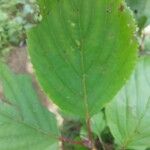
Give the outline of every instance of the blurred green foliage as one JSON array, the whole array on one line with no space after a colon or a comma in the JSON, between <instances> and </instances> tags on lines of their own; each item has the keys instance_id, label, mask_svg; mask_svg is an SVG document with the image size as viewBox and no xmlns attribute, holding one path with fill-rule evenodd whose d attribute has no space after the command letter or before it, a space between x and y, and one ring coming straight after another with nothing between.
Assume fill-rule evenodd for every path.
<instances>
[{"instance_id":1,"label":"blurred green foliage","mask_svg":"<svg viewBox=\"0 0 150 150\"><path fill-rule=\"evenodd\" d=\"M126 0L126 1L128 5L132 10L137 21L137 22L139 29L140 30L141 30L146 26L150 24L150 10L149 12L150 4L150 0Z\"/></svg>"},{"instance_id":2,"label":"blurred green foliage","mask_svg":"<svg viewBox=\"0 0 150 150\"><path fill-rule=\"evenodd\" d=\"M10 49L15 46L20 46L24 44L25 42L26 37L25 32L26 28L30 28L34 23L35 25L38 19L38 13L39 15L38 6L34 4L37 2L34 0L0 0L0 57L4 56Z\"/></svg>"}]
</instances>

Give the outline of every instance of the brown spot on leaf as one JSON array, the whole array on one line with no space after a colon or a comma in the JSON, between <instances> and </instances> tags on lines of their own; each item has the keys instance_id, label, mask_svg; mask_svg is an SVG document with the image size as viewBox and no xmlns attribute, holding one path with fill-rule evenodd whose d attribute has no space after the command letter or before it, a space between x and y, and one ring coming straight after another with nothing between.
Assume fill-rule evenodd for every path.
<instances>
[{"instance_id":1,"label":"brown spot on leaf","mask_svg":"<svg viewBox=\"0 0 150 150\"><path fill-rule=\"evenodd\" d=\"M119 9L120 12L123 12L125 8L126 7L122 4L120 4Z\"/></svg>"}]
</instances>

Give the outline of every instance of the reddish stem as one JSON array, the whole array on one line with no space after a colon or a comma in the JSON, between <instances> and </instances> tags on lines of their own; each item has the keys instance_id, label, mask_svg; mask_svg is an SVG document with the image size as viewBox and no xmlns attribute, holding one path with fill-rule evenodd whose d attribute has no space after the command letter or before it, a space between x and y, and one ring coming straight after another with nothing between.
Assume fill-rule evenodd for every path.
<instances>
[{"instance_id":1,"label":"reddish stem","mask_svg":"<svg viewBox=\"0 0 150 150\"><path fill-rule=\"evenodd\" d=\"M74 141L70 139L63 137L59 137L59 140L62 142L66 142L74 145L78 145L85 146L82 141Z\"/></svg>"}]
</instances>

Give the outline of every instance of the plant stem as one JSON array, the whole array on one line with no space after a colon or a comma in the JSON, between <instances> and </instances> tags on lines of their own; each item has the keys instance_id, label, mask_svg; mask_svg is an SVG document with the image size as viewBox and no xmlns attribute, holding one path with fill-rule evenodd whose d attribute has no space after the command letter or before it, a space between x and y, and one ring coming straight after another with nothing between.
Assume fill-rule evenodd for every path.
<instances>
[{"instance_id":1,"label":"plant stem","mask_svg":"<svg viewBox=\"0 0 150 150\"><path fill-rule=\"evenodd\" d=\"M88 137L91 142L93 142L93 140L91 128L90 119L88 115L87 119L86 123L87 122Z\"/></svg>"},{"instance_id":2,"label":"plant stem","mask_svg":"<svg viewBox=\"0 0 150 150\"><path fill-rule=\"evenodd\" d=\"M103 150L105 150L105 146L101 137L99 135L98 137L100 142Z\"/></svg>"},{"instance_id":3,"label":"plant stem","mask_svg":"<svg viewBox=\"0 0 150 150\"><path fill-rule=\"evenodd\" d=\"M96 150L93 137L91 128L91 124L89 115L87 113L87 120L86 121L88 133L88 137L90 144L90 146L91 150Z\"/></svg>"},{"instance_id":4,"label":"plant stem","mask_svg":"<svg viewBox=\"0 0 150 150\"><path fill-rule=\"evenodd\" d=\"M63 137L59 137L59 141L64 142L66 142L74 145L78 145L85 146L82 141L74 141L70 139Z\"/></svg>"}]
</instances>

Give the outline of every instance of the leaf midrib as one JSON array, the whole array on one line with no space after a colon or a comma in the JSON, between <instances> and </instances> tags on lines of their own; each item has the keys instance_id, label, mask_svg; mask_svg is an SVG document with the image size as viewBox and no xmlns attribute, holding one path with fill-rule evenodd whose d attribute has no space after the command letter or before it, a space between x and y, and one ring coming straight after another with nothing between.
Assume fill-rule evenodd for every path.
<instances>
[{"instance_id":1,"label":"leaf midrib","mask_svg":"<svg viewBox=\"0 0 150 150\"><path fill-rule=\"evenodd\" d=\"M79 20L79 25L78 23L79 29L79 37L81 38L80 40L80 44L79 46L81 61L82 77L82 84L83 94L83 98L85 110L86 119L88 120L90 117L88 104L87 91L86 77L85 64L84 52L83 45L83 38L81 34L82 32L81 25L81 8L83 4L83 1L80 1L80 7L79 5L80 9L79 7L80 12L79 10L77 13Z\"/></svg>"}]
</instances>

